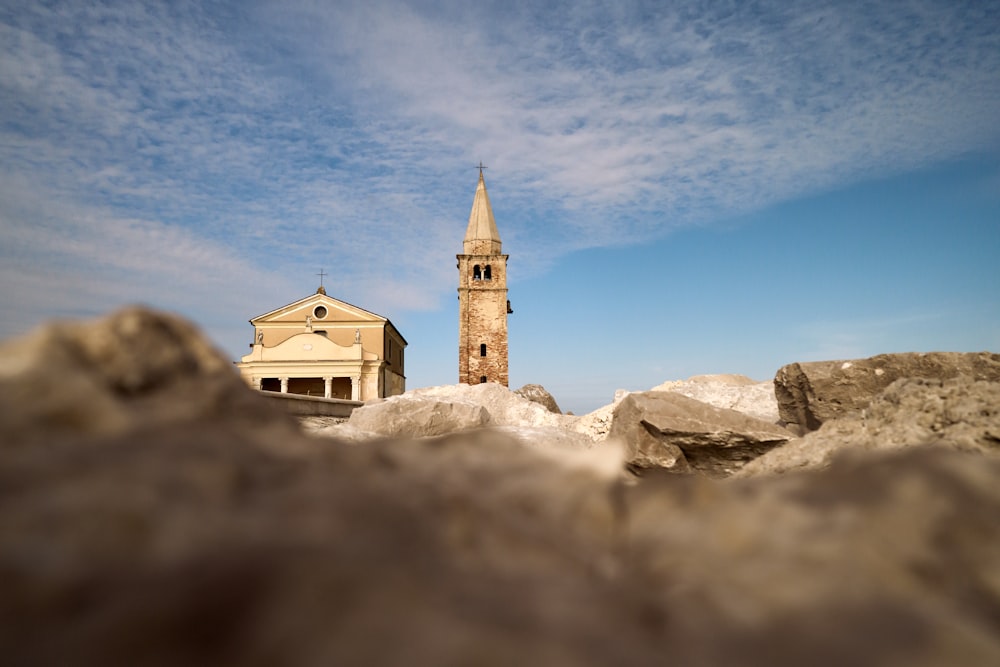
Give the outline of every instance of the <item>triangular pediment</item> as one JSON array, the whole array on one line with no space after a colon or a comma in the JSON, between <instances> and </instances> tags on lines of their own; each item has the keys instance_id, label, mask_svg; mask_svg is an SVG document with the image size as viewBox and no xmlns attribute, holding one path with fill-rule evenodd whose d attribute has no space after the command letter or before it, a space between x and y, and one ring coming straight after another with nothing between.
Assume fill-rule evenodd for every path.
<instances>
[{"instance_id":1,"label":"triangular pediment","mask_svg":"<svg viewBox=\"0 0 1000 667\"><path fill-rule=\"evenodd\" d=\"M348 303L324 294L316 293L287 305L251 319L249 323L255 325L270 323L298 323L305 322L307 317L311 317L315 324L339 322L376 322L380 323L387 322L386 318ZM326 315L321 318L315 315L318 306L326 307Z\"/></svg>"}]
</instances>

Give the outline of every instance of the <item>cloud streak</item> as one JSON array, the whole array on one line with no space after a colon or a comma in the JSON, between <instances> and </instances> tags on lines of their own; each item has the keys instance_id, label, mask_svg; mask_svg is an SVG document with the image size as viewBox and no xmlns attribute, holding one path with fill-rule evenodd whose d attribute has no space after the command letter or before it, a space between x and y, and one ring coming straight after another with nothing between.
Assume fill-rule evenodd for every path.
<instances>
[{"instance_id":1,"label":"cloud streak","mask_svg":"<svg viewBox=\"0 0 1000 667\"><path fill-rule=\"evenodd\" d=\"M321 265L331 272L338 294L377 310L434 308L453 287L452 261L471 201L475 161L487 160L491 192L508 251L517 254L521 275L542 272L556 258L575 249L648 240L685 224L703 224L803 194L949 159L1000 141L995 119L1000 103L1000 17L988 3L817 3L806 9L774 1L705 8L701 3L515 3L504 6L381 2L359 4L292 1L244 3L10 3L0 14L0 160L6 199L0 210L1 258L16 270L4 284L6 306L35 304L39 319L68 306L41 298L53 272L77 300L105 304L133 297L153 282L197 294L184 307L201 314L235 282L248 294L301 293Z\"/></svg>"}]
</instances>

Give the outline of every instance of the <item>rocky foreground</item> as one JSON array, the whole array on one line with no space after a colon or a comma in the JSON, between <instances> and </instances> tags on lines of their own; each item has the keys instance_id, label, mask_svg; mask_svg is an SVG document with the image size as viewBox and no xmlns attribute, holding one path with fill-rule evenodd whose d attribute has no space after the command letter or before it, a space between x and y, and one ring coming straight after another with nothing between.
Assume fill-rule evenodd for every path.
<instances>
[{"instance_id":1,"label":"rocky foreground","mask_svg":"<svg viewBox=\"0 0 1000 667\"><path fill-rule=\"evenodd\" d=\"M74 664L1000 665L1000 355L959 355L965 360L921 374L907 369L906 354L871 362L867 379L852 390L838 363L778 374L776 398L758 384L735 376L696 379L624 395L607 408L585 416L562 415L536 388L518 395L496 386L429 388L360 408L347 424L310 423L307 432L239 381L229 364L187 322L136 308L88 324L56 325L0 348L0 655L4 665ZM815 408L849 395L854 402L840 412ZM780 383L791 376L799 389L787 391L797 403L788 408ZM931 368L918 354L912 367Z\"/></svg>"}]
</instances>

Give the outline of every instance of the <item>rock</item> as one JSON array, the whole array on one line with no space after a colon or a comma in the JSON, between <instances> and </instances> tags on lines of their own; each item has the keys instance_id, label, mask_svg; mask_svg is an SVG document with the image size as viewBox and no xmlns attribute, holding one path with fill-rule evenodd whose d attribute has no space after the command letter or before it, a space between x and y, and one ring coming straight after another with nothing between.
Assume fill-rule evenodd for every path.
<instances>
[{"instance_id":1,"label":"rock","mask_svg":"<svg viewBox=\"0 0 1000 667\"><path fill-rule=\"evenodd\" d=\"M484 406L466 402L440 400L430 397L411 396L404 398L396 397L370 402L354 410L346 425L353 429L384 437L415 437L434 436L485 427L490 423L490 415Z\"/></svg>"},{"instance_id":2,"label":"rock","mask_svg":"<svg viewBox=\"0 0 1000 667\"><path fill-rule=\"evenodd\" d=\"M609 438L616 438L625 443L627 463L636 468L662 467L677 472L697 471L713 477L722 477L730 474L751 460L790 439L791 434L778 426L735 411L716 407L672 392L639 392L626 395L615 409Z\"/></svg>"},{"instance_id":3,"label":"rock","mask_svg":"<svg viewBox=\"0 0 1000 667\"><path fill-rule=\"evenodd\" d=\"M536 384L526 384L514 392L517 395L541 405L551 412L557 414L563 414L554 398L543 386Z\"/></svg>"},{"instance_id":4,"label":"rock","mask_svg":"<svg viewBox=\"0 0 1000 667\"><path fill-rule=\"evenodd\" d=\"M93 415L73 427L31 404L45 397L5 392L4 416L24 413L12 427L0 421L0 655L10 665L321 664L648 665L669 661L686 665L906 664L915 666L1000 664L1000 636L995 632L1000 575L1000 460L942 448L914 448L837 460L827 468L770 478L717 481L696 476L648 475L632 486L620 480L612 441L586 450L584 458L527 448L508 433L480 429L440 438L382 440L354 447L296 432L285 414L257 410L266 402L239 382L223 401L192 408L195 380L210 378L219 357L190 364L203 342L197 335L177 339L178 369L142 374L140 395L106 379L121 374L86 355L62 368L66 385L94 388L112 416L134 410L148 418L116 417L110 430ZM2 357L4 373L29 386L46 386L51 367L28 354ZM72 362L81 347L71 335L46 344L46 353ZM690 402L683 395L627 395L625 401ZM92 399L83 393L60 397L61 411ZM971 402L954 419L965 423L978 408ZM163 332L155 325L138 337L159 340ZM532 443L554 426L536 425Z\"/></svg>"},{"instance_id":5,"label":"rock","mask_svg":"<svg viewBox=\"0 0 1000 667\"><path fill-rule=\"evenodd\" d=\"M277 411L247 389L229 362L189 323L175 316L133 306L92 322L50 324L28 335L0 344L0 433L0 446L38 435L37 425L44 422L46 436L108 436L142 428L155 428L175 422L239 415L247 426L259 422L276 423L281 421Z\"/></svg>"},{"instance_id":6,"label":"rock","mask_svg":"<svg viewBox=\"0 0 1000 667\"><path fill-rule=\"evenodd\" d=\"M944 379L964 375L980 380L1000 381L1000 355L986 352L974 353L936 353L921 353L884 354L860 360L793 363L780 368L773 381L781 419L801 433L818 429L826 421L865 407L879 393L897 379L906 378Z\"/></svg>"},{"instance_id":7,"label":"rock","mask_svg":"<svg viewBox=\"0 0 1000 667\"><path fill-rule=\"evenodd\" d=\"M560 429L567 432L588 435L591 445L596 438L588 430L588 423L580 424L580 418L553 413L537 402L528 399L495 382L475 385L460 384L416 389L388 399L370 402L355 411L350 420L342 427L320 428L316 432L357 441L367 433L369 438L375 436L427 436L440 435L458 430L488 426L527 429L522 436L534 429Z\"/></svg>"},{"instance_id":8,"label":"rock","mask_svg":"<svg viewBox=\"0 0 1000 667\"><path fill-rule=\"evenodd\" d=\"M485 407L491 416L491 424L498 426L527 427L571 427L576 418L553 413L538 403L528 399L499 384L493 382L474 385L461 384L415 389L403 396L428 397L467 402Z\"/></svg>"},{"instance_id":9,"label":"rock","mask_svg":"<svg viewBox=\"0 0 1000 667\"><path fill-rule=\"evenodd\" d=\"M939 665L1000 665L1000 641L995 621L1000 591L1000 534L996 518L1000 509L1000 462L942 449L911 448L893 452L865 453L836 461L827 469L766 478L717 482L693 476L644 477L626 496L631 536L650 591L670 590L664 612L670 635L679 641L669 644L671 663L707 665L900 664Z\"/></svg>"},{"instance_id":10,"label":"rock","mask_svg":"<svg viewBox=\"0 0 1000 667\"><path fill-rule=\"evenodd\" d=\"M575 421L571 424L571 428L586 435L595 441L602 441L606 438L611 426L615 404L610 404L601 407L589 413L575 418Z\"/></svg>"},{"instance_id":11,"label":"rock","mask_svg":"<svg viewBox=\"0 0 1000 667\"><path fill-rule=\"evenodd\" d=\"M966 376L958 376L947 380L899 379L874 399L868 407L858 413L825 422L820 429L772 450L744 467L737 476L783 473L795 469L825 467L842 451L856 449L864 450L891 449L919 445L932 445L986 453L1000 454L1000 383L974 380Z\"/></svg>"},{"instance_id":12,"label":"rock","mask_svg":"<svg viewBox=\"0 0 1000 667\"><path fill-rule=\"evenodd\" d=\"M650 391L669 391L681 394L714 406L733 410L770 423L776 423L780 420L773 381L759 382L742 375L723 374L725 375L698 375L679 381L669 381L655 387Z\"/></svg>"}]
</instances>

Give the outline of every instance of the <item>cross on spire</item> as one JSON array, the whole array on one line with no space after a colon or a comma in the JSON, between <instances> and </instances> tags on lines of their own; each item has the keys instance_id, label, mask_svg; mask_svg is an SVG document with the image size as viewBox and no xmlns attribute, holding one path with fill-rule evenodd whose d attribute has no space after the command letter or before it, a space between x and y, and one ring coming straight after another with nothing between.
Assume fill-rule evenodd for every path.
<instances>
[{"instance_id":1,"label":"cross on spire","mask_svg":"<svg viewBox=\"0 0 1000 667\"><path fill-rule=\"evenodd\" d=\"M489 168L483 164L481 160L480 160L479 164L475 167L479 169L480 173L481 177L482 176L483 170Z\"/></svg>"},{"instance_id":2,"label":"cross on spire","mask_svg":"<svg viewBox=\"0 0 1000 667\"><path fill-rule=\"evenodd\" d=\"M320 272L314 275L318 275L320 278L320 287L323 287L323 280L324 276L328 275L330 275L325 273L323 269L321 268Z\"/></svg>"}]
</instances>

